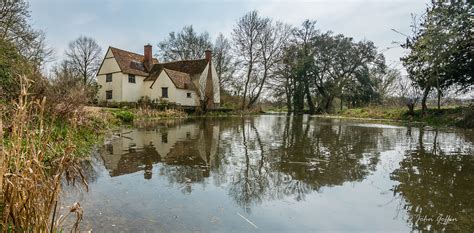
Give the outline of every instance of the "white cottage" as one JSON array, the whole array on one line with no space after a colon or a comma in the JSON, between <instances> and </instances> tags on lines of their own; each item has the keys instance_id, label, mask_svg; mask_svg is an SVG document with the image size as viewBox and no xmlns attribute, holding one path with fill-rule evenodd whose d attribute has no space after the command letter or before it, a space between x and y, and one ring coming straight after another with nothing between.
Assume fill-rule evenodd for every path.
<instances>
[{"instance_id":1,"label":"white cottage","mask_svg":"<svg viewBox=\"0 0 474 233\"><path fill-rule=\"evenodd\" d=\"M198 106L204 102L209 109L220 105L220 98L219 79L212 61L212 54L210 50L205 51L205 59L176 61L175 62L161 63L155 58L152 57L152 45L144 45L144 55L134 53L118 49L113 47L109 47L100 67L97 76L98 83L100 87L98 98L100 102L136 102L142 97L146 96L153 100L157 99L162 101L166 101L184 106Z\"/></svg>"}]
</instances>

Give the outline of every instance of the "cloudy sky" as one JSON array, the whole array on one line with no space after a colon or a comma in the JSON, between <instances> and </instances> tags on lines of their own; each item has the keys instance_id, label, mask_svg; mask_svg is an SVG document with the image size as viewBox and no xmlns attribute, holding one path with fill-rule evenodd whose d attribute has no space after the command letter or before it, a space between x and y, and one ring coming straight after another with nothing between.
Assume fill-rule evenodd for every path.
<instances>
[{"instance_id":1,"label":"cloudy sky","mask_svg":"<svg viewBox=\"0 0 474 233\"><path fill-rule=\"evenodd\" d=\"M193 25L197 31L208 31L213 39L221 32L226 36L230 38L232 29L237 19L249 11L256 10L262 15L294 25L298 25L305 19L317 20L321 31L331 31L353 37L357 40L372 40L385 55L388 63L399 66L399 58L404 52L401 48L385 49L393 46L392 41L402 41L403 37L392 31L392 28L406 33L410 32L411 13L422 14L427 4L427 0L284 0L247 0L243 1L229 0L171 0L165 1L149 0L30 0L32 21L33 26L46 32L49 45L55 49L57 60L62 57L68 42L82 35L95 38L105 51L108 45L143 54L143 45L150 42L156 50L156 44L167 36L170 31L179 31L185 25Z\"/></svg>"}]
</instances>

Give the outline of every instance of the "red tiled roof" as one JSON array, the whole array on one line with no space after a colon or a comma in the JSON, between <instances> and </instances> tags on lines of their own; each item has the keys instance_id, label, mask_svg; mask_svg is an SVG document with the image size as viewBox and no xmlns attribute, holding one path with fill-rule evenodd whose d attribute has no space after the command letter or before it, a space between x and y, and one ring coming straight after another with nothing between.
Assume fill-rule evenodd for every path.
<instances>
[{"instance_id":1,"label":"red tiled roof","mask_svg":"<svg viewBox=\"0 0 474 233\"><path fill-rule=\"evenodd\" d=\"M149 74L150 74L144 81L155 81L164 69L177 88L184 89L188 89L195 90L196 88L193 82L190 75L202 73L207 65L207 59L200 59L198 60L191 60L163 63L155 64L151 70Z\"/></svg>"},{"instance_id":2,"label":"red tiled roof","mask_svg":"<svg viewBox=\"0 0 474 233\"><path fill-rule=\"evenodd\" d=\"M177 88L181 89L185 89L194 90L195 88L190 76L188 73L172 70L166 68L162 69L165 71L172 81Z\"/></svg>"},{"instance_id":3,"label":"red tiled roof","mask_svg":"<svg viewBox=\"0 0 474 233\"><path fill-rule=\"evenodd\" d=\"M195 90L196 88L191 79L191 75L195 74L199 74L203 72L208 63L206 59L188 60L164 63L159 63L157 59L153 58L153 67L148 71L144 65L144 56L142 55L111 47L110 48L120 68L123 73L138 75L147 77L144 81L155 81L163 70L165 71L177 88Z\"/></svg>"},{"instance_id":4,"label":"red tiled roof","mask_svg":"<svg viewBox=\"0 0 474 233\"><path fill-rule=\"evenodd\" d=\"M110 47L111 50L120 68L123 73L138 75L143 76L147 76L149 75L145 67L143 62L144 60L144 56L139 54L138 54L112 47ZM153 64L157 64L158 62L159 61L155 58L153 58Z\"/></svg>"},{"instance_id":5,"label":"red tiled roof","mask_svg":"<svg viewBox=\"0 0 474 233\"><path fill-rule=\"evenodd\" d=\"M197 60L187 60L172 62L165 63L161 63L161 65L165 68L182 72L190 74L197 74L202 73L208 63L206 59L199 59Z\"/></svg>"}]
</instances>

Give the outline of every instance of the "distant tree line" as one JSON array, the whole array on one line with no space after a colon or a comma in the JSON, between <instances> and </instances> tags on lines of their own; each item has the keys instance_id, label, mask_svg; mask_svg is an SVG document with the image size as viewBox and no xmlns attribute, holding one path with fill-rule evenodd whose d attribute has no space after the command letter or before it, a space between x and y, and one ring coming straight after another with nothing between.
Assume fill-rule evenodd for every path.
<instances>
[{"instance_id":1,"label":"distant tree line","mask_svg":"<svg viewBox=\"0 0 474 233\"><path fill-rule=\"evenodd\" d=\"M256 11L252 11L237 20L229 40L221 34L213 44L207 32L199 34L190 26L185 26L181 32L171 32L167 38L159 43L160 51L157 55L163 60L203 58L202 51L211 48L215 51L213 60L221 80L221 89L226 94L238 98L240 108L247 109L254 107L262 99L284 104L289 112L300 113L327 113L337 111L336 106L349 108L365 106L369 104L380 104L389 97L398 97L413 112L417 103L421 99L423 111L427 109L426 102L431 90L437 90L438 108L444 91L451 90L464 93L471 90L474 83L472 69L472 27L472 4L466 1L434 1L428 8L425 14L412 24L413 36L407 36L406 41L400 45L408 50L408 55L401 59L409 78L402 77L400 70L388 66L383 55L370 40L357 41L344 35L331 32L322 32L317 29L316 21L306 20L296 27L262 16Z\"/></svg>"},{"instance_id":2,"label":"distant tree line","mask_svg":"<svg viewBox=\"0 0 474 233\"><path fill-rule=\"evenodd\" d=\"M387 65L384 57L371 40L357 41L350 37L332 32L320 32L315 20L305 20L297 27L262 16L256 11L249 12L237 20L228 39L220 33L213 43L207 32L198 32L190 25L177 32L172 32L158 44L159 49L157 55L163 61L198 59L203 58L205 49L213 49L213 62L220 79L223 102L232 102L234 108L249 109L254 108L263 101L269 101L287 109L291 113L331 113L347 108L360 107L372 104L381 104L389 98L396 97L404 103L412 114L419 101L424 112L427 108L427 101L431 93L435 92L439 109L441 104L441 98L449 92L464 93L471 91L474 85L473 70L472 4L467 1L433 1L421 17L414 17L411 36L401 33L405 38L401 46L409 51L401 60L408 74L406 78L401 76L401 71ZM0 99L11 99L19 90L16 75L27 72L30 78L35 80L34 93L52 92L65 97L73 90L85 94L71 103L81 100L94 101L98 88L95 75L102 59L102 50L93 38L82 36L71 42L64 53L64 59L55 63L47 78L40 72L46 62L51 60L53 50L46 46L44 32L32 28L27 22L30 16L27 1L0 1Z\"/></svg>"}]
</instances>

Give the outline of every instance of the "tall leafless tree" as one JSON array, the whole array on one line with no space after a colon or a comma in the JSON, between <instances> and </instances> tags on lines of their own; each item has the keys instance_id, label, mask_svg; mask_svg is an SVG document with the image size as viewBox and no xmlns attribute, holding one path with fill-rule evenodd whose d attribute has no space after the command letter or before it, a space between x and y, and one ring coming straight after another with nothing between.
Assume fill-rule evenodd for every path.
<instances>
[{"instance_id":1,"label":"tall leafless tree","mask_svg":"<svg viewBox=\"0 0 474 233\"><path fill-rule=\"evenodd\" d=\"M249 102L248 107L253 106L258 100L265 85L267 84L269 76L273 76L276 71L277 64L282 60L284 48L289 39L292 32L292 27L280 22L275 22L268 20L263 28L258 40L258 52L261 56L261 58L257 64L260 68L260 71L256 80L255 86L253 86L249 93Z\"/></svg>"},{"instance_id":2,"label":"tall leafless tree","mask_svg":"<svg viewBox=\"0 0 474 233\"><path fill-rule=\"evenodd\" d=\"M71 69L79 74L82 79L83 85L89 85L95 81L95 75L100 65L102 53L102 49L100 47L93 38L81 36L70 43L66 51L66 61L68 65Z\"/></svg>"},{"instance_id":3,"label":"tall leafless tree","mask_svg":"<svg viewBox=\"0 0 474 233\"><path fill-rule=\"evenodd\" d=\"M261 59L261 55L259 51L258 47L260 36L263 30L269 22L269 18L263 18L259 16L257 11L251 11L238 20L236 25L233 30L232 34L234 43L234 47L236 56L239 60L241 65L246 68L246 73L244 75L244 86L242 104L242 109L246 109L246 101L248 96L249 86L251 82L255 77L254 73L256 68L256 63Z\"/></svg>"},{"instance_id":4,"label":"tall leafless tree","mask_svg":"<svg viewBox=\"0 0 474 233\"><path fill-rule=\"evenodd\" d=\"M213 61L219 80L220 89L229 91L227 86L230 82L235 71L234 65L233 64L231 50L231 46L229 40L221 34L219 34L214 45L213 52Z\"/></svg>"},{"instance_id":5,"label":"tall leafless tree","mask_svg":"<svg viewBox=\"0 0 474 233\"><path fill-rule=\"evenodd\" d=\"M184 26L180 32L171 32L168 37L164 40L158 43L158 46L160 49L157 55L164 61L189 60L196 59L200 59L204 57L205 50L212 48L212 44L209 37L209 33L205 32L199 34L194 30L192 25Z\"/></svg>"}]
</instances>

